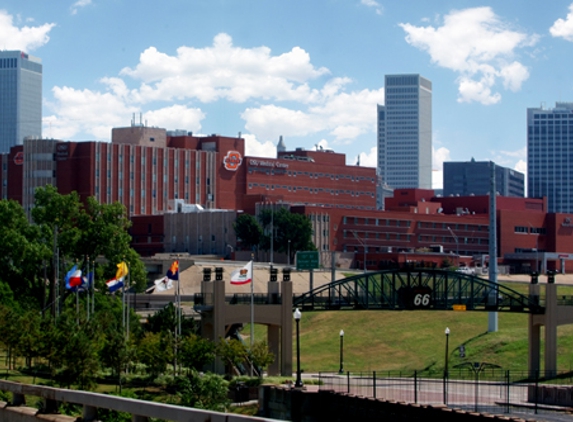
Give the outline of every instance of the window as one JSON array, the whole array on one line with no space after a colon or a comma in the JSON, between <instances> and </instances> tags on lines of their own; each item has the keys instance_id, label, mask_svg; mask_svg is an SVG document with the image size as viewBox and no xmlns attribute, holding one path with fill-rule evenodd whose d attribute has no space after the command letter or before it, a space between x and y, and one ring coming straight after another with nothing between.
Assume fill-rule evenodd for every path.
<instances>
[{"instance_id":1,"label":"window","mask_svg":"<svg viewBox=\"0 0 573 422\"><path fill-rule=\"evenodd\" d=\"M528 228L523 226L515 226L514 231L516 233L528 233Z\"/></svg>"}]
</instances>

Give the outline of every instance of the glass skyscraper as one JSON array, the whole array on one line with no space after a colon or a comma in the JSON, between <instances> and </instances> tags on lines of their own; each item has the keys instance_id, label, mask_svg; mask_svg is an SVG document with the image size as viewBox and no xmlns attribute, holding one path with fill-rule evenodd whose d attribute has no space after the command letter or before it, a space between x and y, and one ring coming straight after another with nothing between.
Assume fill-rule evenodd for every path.
<instances>
[{"instance_id":1,"label":"glass skyscraper","mask_svg":"<svg viewBox=\"0 0 573 422\"><path fill-rule=\"evenodd\" d=\"M548 203L548 212L563 213L573 213L573 103L565 102L557 102L555 108L551 109L537 108L527 108L527 165L528 197L536 198L546 196Z\"/></svg>"},{"instance_id":2,"label":"glass skyscraper","mask_svg":"<svg viewBox=\"0 0 573 422\"><path fill-rule=\"evenodd\" d=\"M22 145L25 138L41 138L42 114L42 65L40 59L32 57L21 51L0 51L0 153L7 153L13 145Z\"/></svg>"},{"instance_id":3,"label":"glass skyscraper","mask_svg":"<svg viewBox=\"0 0 573 422\"><path fill-rule=\"evenodd\" d=\"M525 190L524 186L525 179L524 174L515 170L497 165L489 161L476 161L472 158L470 162L443 162L443 196L449 196L456 195L460 196L483 195L488 195L491 191L491 165L495 165L495 184L496 190L501 196L520 197L524 197Z\"/></svg>"},{"instance_id":4,"label":"glass skyscraper","mask_svg":"<svg viewBox=\"0 0 573 422\"><path fill-rule=\"evenodd\" d=\"M403 188L414 188L431 189L432 185L432 85L429 80L415 74L406 74L402 75L385 75L385 105L378 105L378 162L377 169L379 182L392 189ZM383 198L378 198L378 203L383 202Z\"/></svg>"}]
</instances>

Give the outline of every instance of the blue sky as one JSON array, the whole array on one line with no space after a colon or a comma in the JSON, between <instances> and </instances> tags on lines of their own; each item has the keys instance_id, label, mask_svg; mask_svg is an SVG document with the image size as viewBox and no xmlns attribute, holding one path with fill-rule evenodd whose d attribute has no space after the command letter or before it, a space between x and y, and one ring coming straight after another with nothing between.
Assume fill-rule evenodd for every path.
<instances>
[{"instance_id":1,"label":"blue sky","mask_svg":"<svg viewBox=\"0 0 573 422\"><path fill-rule=\"evenodd\" d=\"M346 154L348 164L354 164L360 154L361 165L376 166L376 103L383 104L384 74L419 73L433 82L433 114L434 186L440 188L442 161L493 160L499 164L526 172L526 108L531 107L554 107L556 101L573 101L573 1L518 1L411 0L395 1L373 0L173 0L153 1L91 0L47 2L40 0L4 0L0 6L0 49L21 49L43 60L44 137L78 141L111 139L111 127L129 126L134 113L150 126L189 130L197 134L243 135L247 140L247 155L273 156L280 134L288 147L312 149L318 144Z\"/></svg>"}]
</instances>

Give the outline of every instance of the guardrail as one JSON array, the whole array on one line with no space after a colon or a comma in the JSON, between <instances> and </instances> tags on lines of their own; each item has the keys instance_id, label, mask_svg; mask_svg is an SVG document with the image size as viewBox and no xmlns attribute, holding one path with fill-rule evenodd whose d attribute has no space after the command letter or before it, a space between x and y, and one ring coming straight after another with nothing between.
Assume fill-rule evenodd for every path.
<instances>
[{"instance_id":1,"label":"guardrail","mask_svg":"<svg viewBox=\"0 0 573 422\"><path fill-rule=\"evenodd\" d=\"M57 413L58 403L71 403L83 406L82 421L92 421L97 420L97 409L108 409L131 414L133 422L143 422L151 418L180 422L222 422L277 421L272 419L211 411L133 399L77 390L70 390L44 386L21 384L10 381L0 380L0 390L11 392L14 400L9 405L14 406L25 405L25 396L32 396L41 397L44 401L44 413ZM1 415L7 410L0 408L0 420L6 420Z\"/></svg>"}]
</instances>

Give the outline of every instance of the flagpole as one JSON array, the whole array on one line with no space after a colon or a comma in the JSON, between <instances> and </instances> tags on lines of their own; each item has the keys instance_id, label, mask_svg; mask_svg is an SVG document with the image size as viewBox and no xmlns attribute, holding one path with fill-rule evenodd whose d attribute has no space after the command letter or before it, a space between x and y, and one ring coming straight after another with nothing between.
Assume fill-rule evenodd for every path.
<instances>
[{"instance_id":1,"label":"flagpole","mask_svg":"<svg viewBox=\"0 0 573 422\"><path fill-rule=\"evenodd\" d=\"M95 313L95 260L92 264L92 270L94 273L91 281L92 299L92 310L91 314L94 315Z\"/></svg>"},{"instance_id":2,"label":"flagpole","mask_svg":"<svg viewBox=\"0 0 573 422\"><path fill-rule=\"evenodd\" d=\"M89 272L89 255L86 260L86 264L87 268L86 273L87 278L86 276L87 285L85 290L86 294L86 311L87 319L89 322L90 316L90 282L89 277L90 279Z\"/></svg>"},{"instance_id":3,"label":"flagpole","mask_svg":"<svg viewBox=\"0 0 573 422\"><path fill-rule=\"evenodd\" d=\"M130 317L129 319L130 314L130 310L128 298L126 297L125 302L126 300L126 339L129 340L129 336L130 332L129 333L130 321ZM129 269L129 267L127 267L127 272L128 270L127 276L128 290L129 290L131 279L131 275Z\"/></svg>"},{"instance_id":4,"label":"flagpole","mask_svg":"<svg viewBox=\"0 0 573 422\"><path fill-rule=\"evenodd\" d=\"M125 283L122 283L121 290L122 288L122 329L124 332L124 338L125 336L126 321L125 312ZM117 273L116 275L116 282L117 280ZM126 275L122 276L125 277L125 276Z\"/></svg>"},{"instance_id":5,"label":"flagpole","mask_svg":"<svg viewBox=\"0 0 573 422\"><path fill-rule=\"evenodd\" d=\"M251 253L251 266L250 270L251 280L251 290L250 313L250 348L252 353L254 341L254 257ZM253 363L251 358L250 372L250 376L253 377Z\"/></svg>"}]
</instances>

